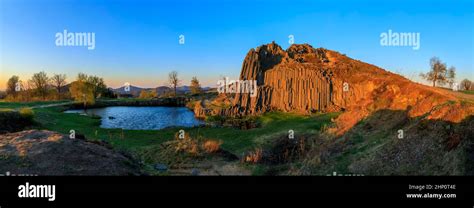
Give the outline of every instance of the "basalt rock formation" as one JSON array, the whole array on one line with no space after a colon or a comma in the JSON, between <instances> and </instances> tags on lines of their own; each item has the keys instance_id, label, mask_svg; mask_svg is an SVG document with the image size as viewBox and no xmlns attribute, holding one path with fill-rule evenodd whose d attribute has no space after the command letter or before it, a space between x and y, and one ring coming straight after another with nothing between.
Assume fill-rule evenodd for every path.
<instances>
[{"instance_id":1,"label":"basalt rock formation","mask_svg":"<svg viewBox=\"0 0 474 208\"><path fill-rule=\"evenodd\" d=\"M317 111L328 111L333 105L333 99L334 93L333 84L333 73L322 65L328 62L325 49L315 49L308 45L292 45L286 52L278 44L272 43L270 44L261 46L256 49L251 49L248 53L243 64L240 80L257 80L258 90L257 96L253 97L249 94L240 93L235 96L233 108L231 114L236 115L261 113L274 109L276 110L306 112Z\"/></svg>"},{"instance_id":2,"label":"basalt rock formation","mask_svg":"<svg viewBox=\"0 0 474 208\"><path fill-rule=\"evenodd\" d=\"M294 44L284 51L280 46L273 42L250 50L244 59L240 76L240 80L257 80L257 96L252 97L250 93L238 93L234 95L227 95L227 100L231 100L230 107L218 109L209 109L205 106L199 105L200 117L204 114L231 116L255 115L274 110L307 114L314 112L324 112L341 111L346 112L338 117L336 123L340 126L334 131L338 134L343 133L372 112L383 109L398 110L408 110L409 116L414 117L426 114L427 118L444 119L453 122L459 122L468 115L472 115L474 111L472 103L463 103L455 94L445 90L415 83L399 75L387 71L376 66L352 59L335 51L322 48L314 48L307 44ZM226 100L220 96L219 100Z\"/></svg>"}]
</instances>

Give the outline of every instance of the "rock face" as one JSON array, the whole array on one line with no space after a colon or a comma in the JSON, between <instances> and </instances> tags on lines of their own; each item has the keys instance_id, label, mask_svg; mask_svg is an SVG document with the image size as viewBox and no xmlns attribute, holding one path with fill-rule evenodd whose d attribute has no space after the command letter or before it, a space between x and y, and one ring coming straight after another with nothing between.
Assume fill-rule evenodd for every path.
<instances>
[{"instance_id":1,"label":"rock face","mask_svg":"<svg viewBox=\"0 0 474 208\"><path fill-rule=\"evenodd\" d=\"M330 62L327 58L325 49L315 49L306 44L302 45L293 45L285 51L278 44L273 43L261 46L256 49L251 49L244 60L239 80L256 80L258 88L257 96L252 97L250 93L239 93L234 97L233 107L230 111L230 115L236 115L255 114L272 110L293 111L303 112L326 111L332 106L333 100L333 75L331 71L324 67L324 63Z\"/></svg>"},{"instance_id":2,"label":"rock face","mask_svg":"<svg viewBox=\"0 0 474 208\"><path fill-rule=\"evenodd\" d=\"M210 109L206 106L200 105L198 111L200 116L207 115L236 116L255 115L274 110L302 113L344 111L336 123L342 123L339 129L343 132L371 113L381 109L402 110L408 110L409 116L414 117L423 115L429 112L434 113L437 119L447 119L454 122L458 122L467 115L472 115L474 109L472 105L464 106L459 110L454 111L452 106L442 112L431 112L435 106L451 102L459 103L459 98L452 93L448 91L415 83L399 75L392 73L373 65L352 59L335 51L322 48L314 48L307 44L294 44L284 51L280 46L273 42L250 50L247 54L243 62L239 80L257 80L257 96L252 97L250 93L227 94L227 99L232 100L231 105L220 109Z\"/></svg>"},{"instance_id":3,"label":"rock face","mask_svg":"<svg viewBox=\"0 0 474 208\"><path fill-rule=\"evenodd\" d=\"M196 118L204 119L206 116L206 110L207 109L203 108L202 101L197 101L199 102L196 102L193 108L194 113Z\"/></svg>"},{"instance_id":4,"label":"rock face","mask_svg":"<svg viewBox=\"0 0 474 208\"><path fill-rule=\"evenodd\" d=\"M451 100L457 100L454 96L441 92L437 89L414 83L396 74L391 73L380 68L348 57L337 52L321 48L316 49L307 44L294 44L285 50L273 42L250 50L244 60L239 80L256 80L258 87L257 96L252 97L250 93L237 93L234 97L232 107L224 110L223 114L232 115L243 115L263 113L272 110L278 110L286 112L298 112L302 113L338 111L355 109L365 111L370 111L380 109L405 109L409 106L414 107L427 102L432 106ZM421 110L414 108L412 113L421 114L427 110Z\"/></svg>"},{"instance_id":5,"label":"rock face","mask_svg":"<svg viewBox=\"0 0 474 208\"><path fill-rule=\"evenodd\" d=\"M255 49L250 50L244 60L240 77L240 80L257 80L258 92L256 97L252 97L250 94L238 93L235 97L232 108L228 110L225 114L232 115L243 115L263 113L272 110L278 110L286 112L298 112L302 113L319 112L337 111L346 106L346 95L343 91L344 80L338 80L334 73L334 68L335 64L329 55L331 51L321 48L316 49L307 44L294 44L285 51L278 45L273 42L271 44L263 45ZM350 85L346 82L346 89Z\"/></svg>"}]
</instances>

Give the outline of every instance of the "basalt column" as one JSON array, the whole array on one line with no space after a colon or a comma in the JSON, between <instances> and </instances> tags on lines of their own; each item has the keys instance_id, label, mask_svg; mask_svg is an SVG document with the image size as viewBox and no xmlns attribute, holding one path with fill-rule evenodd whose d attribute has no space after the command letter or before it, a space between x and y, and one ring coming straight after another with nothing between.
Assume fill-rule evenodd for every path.
<instances>
[{"instance_id":1,"label":"basalt column","mask_svg":"<svg viewBox=\"0 0 474 208\"><path fill-rule=\"evenodd\" d=\"M229 113L235 115L240 115L260 113L272 110L288 111L307 113L316 111L325 112L328 107L332 105L332 74L327 72L322 66L324 53L307 45L294 45L286 51L282 50L280 46L273 43L250 50L245 59L241 71L240 80L257 80L258 92L256 97L251 97L251 95L242 93L235 96L232 108Z\"/></svg>"}]
</instances>

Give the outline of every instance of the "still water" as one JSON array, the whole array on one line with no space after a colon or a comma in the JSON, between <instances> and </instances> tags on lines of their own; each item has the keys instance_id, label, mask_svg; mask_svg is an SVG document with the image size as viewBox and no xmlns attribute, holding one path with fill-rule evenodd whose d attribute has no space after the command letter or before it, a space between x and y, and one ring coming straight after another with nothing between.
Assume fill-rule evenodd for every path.
<instances>
[{"instance_id":1,"label":"still water","mask_svg":"<svg viewBox=\"0 0 474 208\"><path fill-rule=\"evenodd\" d=\"M205 123L195 118L193 112L187 108L183 107L143 107L121 106L115 106L111 107L89 109L85 112L82 110L69 110L64 113L77 113L100 116L101 118L101 128L117 128L139 130L155 130L173 126L188 127L198 126Z\"/></svg>"}]
</instances>

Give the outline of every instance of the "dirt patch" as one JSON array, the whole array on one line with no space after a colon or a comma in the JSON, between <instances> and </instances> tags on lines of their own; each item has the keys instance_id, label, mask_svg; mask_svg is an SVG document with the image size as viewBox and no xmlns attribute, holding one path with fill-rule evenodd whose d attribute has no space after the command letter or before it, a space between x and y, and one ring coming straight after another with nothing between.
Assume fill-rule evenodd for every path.
<instances>
[{"instance_id":1,"label":"dirt patch","mask_svg":"<svg viewBox=\"0 0 474 208\"><path fill-rule=\"evenodd\" d=\"M55 175L141 175L140 168L133 159L125 155L100 144L77 139L71 139L65 135L50 131L44 130L30 130L0 135L0 173L9 172L13 174Z\"/></svg>"}]
</instances>

